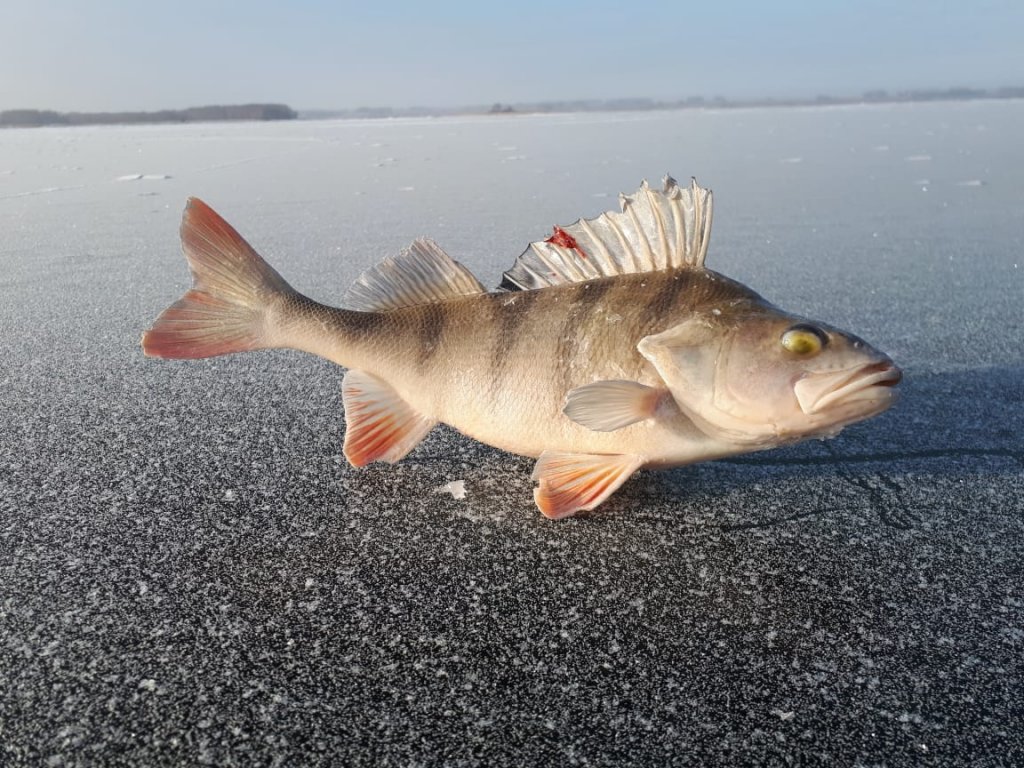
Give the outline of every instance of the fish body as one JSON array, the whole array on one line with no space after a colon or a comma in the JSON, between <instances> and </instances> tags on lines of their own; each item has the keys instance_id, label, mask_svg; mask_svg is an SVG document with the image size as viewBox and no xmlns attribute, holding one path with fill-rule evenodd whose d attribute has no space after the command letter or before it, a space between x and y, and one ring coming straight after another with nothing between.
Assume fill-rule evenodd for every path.
<instances>
[{"instance_id":1,"label":"fish body","mask_svg":"<svg viewBox=\"0 0 1024 768\"><path fill-rule=\"evenodd\" d=\"M683 317L693 312L691 303L703 293L718 295L723 303L743 288L730 280L688 270L645 275L626 275L526 292L484 293L379 313L369 323L354 321L350 312L316 304L297 296L283 314L295 318L283 333L289 339L303 339L301 349L389 382L401 399L419 413L452 426L475 439L516 454L537 458L546 450L593 453L644 452L652 461L668 465L691 462L706 448L706 435L696 434L666 401L662 418L645 420L612 432L593 431L564 416L565 394L579 387L601 380L628 380L652 387L662 386L657 372L636 349L636 340L649 335L676 315ZM673 306L656 312L650 303L636 302L637 294L674 295Z\"/></svg>"},{"instance_id":2,"label":"fish body","mask_svg":"<svg viewBox=\"0 0 1024 768\"><path fill-rule=\"evenodd\" d=\"M703 266L710 230L711 194L694 184L685 191L668 178L662 192L643 187L623 202L623 211L577 222L530 246L504 278L503 289L490 292L431 241L417 240L409 250L371 269L352 287L342 309L319 304L292 289L230 226L201 201L190 199L182 220L182 243L194 277L194 288L162 314L142 339L145 353L157 357L194 358L262 348L292 348L318 355L348 369L343 384L346 419L345 454L353 465L400 460L440 421L501 450L537 458L535 499L543 514L558 519L599 505L638 469L677 466L834 434L848 424L884 411L892 403L899 372L890 359L853 335L779 310L752 290Z\"/></svg>"}]
</instances>

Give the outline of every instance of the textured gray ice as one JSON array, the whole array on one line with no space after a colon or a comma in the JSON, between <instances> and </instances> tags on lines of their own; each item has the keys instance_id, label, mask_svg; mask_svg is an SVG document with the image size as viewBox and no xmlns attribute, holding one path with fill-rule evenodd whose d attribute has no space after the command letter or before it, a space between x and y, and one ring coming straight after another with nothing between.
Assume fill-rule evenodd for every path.
<instances>
[{"instance_id":1,"label":"textured gray ice","mask_svg":"<svg viewBox=\"0 0 1024 768\"><path fill-rule=\"evenodd\" d=\"M816 109L14 130L0 136L0 765L324 765L1013 764L1021 761L1024 688L1024 362L1024 158L1021 101ZM851 329L890 353L905 369L904 398L893 411L827 442L635 478L595 514L554 525L531 506L530 464L440 428L401 465L354 471L343 462L339 371L323 361L283 351L180 364L144 359L138 335L189 283L176 232L185 196L200 195L230 220L298 289L335 303L359 272L421 235L430 235L492 286L528 241L616 204L616 194L669 171L716 191L716 220L708 263L789 309ZM462 479L467 496L432 491Z\"/></svg>"}]
</instances>

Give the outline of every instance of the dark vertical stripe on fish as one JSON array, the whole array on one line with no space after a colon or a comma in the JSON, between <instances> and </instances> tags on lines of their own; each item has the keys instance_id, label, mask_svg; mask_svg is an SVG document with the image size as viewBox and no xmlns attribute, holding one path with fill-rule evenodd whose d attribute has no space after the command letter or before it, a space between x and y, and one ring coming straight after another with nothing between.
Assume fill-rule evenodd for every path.
<instances>
[{"instance_id":1,"label":"dark vertical stripe on fish","mask_svg":"<svg viewBox=\"0 0 1024 768\"><path fill-rule=\"evenodd\" d=\"M495 296L492 305L493 324L498 328L492 340L490 361L492 393L500 390L509 362L514 356L521 326L528 319L531 307L540 295L540 290L512 292Z\"/></svg>"},{"instance_id":2,"label":"dark vertical stripe on fish","mask_svg":"<svg viewBox=\"0 0 1024 768\"><path fill-rule=\"evenodd\" d=\"M363 312L351 310L339 310L329 309L332 315L339 320L338 324L345 334L356 337L357 339L362 340L379 332L383 325L383 317L377 312Z\"/></svg>"},{"instance_id":3,"label":"dark vertical stripe on fish","mask_svg":"<svg viewBox=\"0 0 1024 768\"><path fill-rule=\"evenodd\" d=\"M445 305L438 303L425 305L422 309L422 315L417 326L417 337L418 343L417 362L421 368L427 364L437 352L447 324L448 316Z\"/></svg>"},{"instance_id":4,"label":"dark vertical stripe on fish","mask_svg":"<svg viewBox=\"0 0 1024 768\"><path fill-rule=\"evenodd\" d=\"M660 329L666 318L671 317L680 295L690 282L685 274L681 272L665 272L661 278L664 282L643 308L640 315L640 336L645 336Z\"/></svg>"},{"instance_id":5,"label":"dark vertical stripe on fish","mask_svg":"<svg viewBox=\"0 0 1024 768\"><path fill-rule=\"evenodd\" d=\"M580 384L571 379L570 363L575 357L580 347L580 332L584 329L594 310L604 296L613 286L614 279L602 279L577 284L571 300L571 306L562 327L558 340L557 354L558 366L562 376L562 381L566 392Z\"/></svg>"}]
</instances>

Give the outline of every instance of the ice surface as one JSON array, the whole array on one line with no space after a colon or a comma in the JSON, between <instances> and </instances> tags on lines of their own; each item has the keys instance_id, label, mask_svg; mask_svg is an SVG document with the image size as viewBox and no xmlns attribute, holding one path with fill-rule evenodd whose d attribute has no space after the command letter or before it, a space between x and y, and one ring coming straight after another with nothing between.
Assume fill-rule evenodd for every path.
<instances>
[{"instance_id":1,"label":"ice surface","mask_svg":"<svg viewBox=\"0 0 1024 768\"><path fill-rule=\"evenodd\" d=\"M0 285L0 764L151 765L919 765L924 748L934 765L1021 763L1020 701L1024 700L1024 500L1021 235L1024 206L1024 102L366 121L67 128L0 131ZM354 470L342 460L341 372L326 362L284 350L180 364L141 356L139 333L190 284L177 232L185 197L196 194L215 207L300 290L334 304L363 270L425 234L493 286L529 241L616 203L616 194L670 172L714 188L716 217L707 263L792 311L849 328L891 354L906 370L898 407L829 441L636 477L596 513L556 525L541 518L532 504L531 461L489 449L440 425L402 463ZM473 489L458 503L437 492L454 477ZM115 182L129 173L168 178Z\"/></svg>"}]
</instances>

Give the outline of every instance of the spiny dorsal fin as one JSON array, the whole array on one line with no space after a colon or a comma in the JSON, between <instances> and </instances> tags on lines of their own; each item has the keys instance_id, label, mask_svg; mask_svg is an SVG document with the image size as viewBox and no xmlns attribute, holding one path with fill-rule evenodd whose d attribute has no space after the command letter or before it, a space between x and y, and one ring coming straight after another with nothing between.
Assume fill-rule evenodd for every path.
<instances>
[{"instance_id":1,"label":"spiny dorsal fin","mask_svg":"<svg viewBox=\"0 0 1024 768\"><path fill-rule=\"evenodd\" d=\"M509 271L505 272L501 287L510 290L529 290L617 275L687 267L697 269L703 267L710 236L712 212L712 191L699 187L694 179L688 189L680 188L671 176L665 176L662 191L651 190L645 180L633 195L620 195L621 212L606 212L593 219L581 219L566 228L555 227L553 235L546 240L531 243Z\"/></svg>"},{"instance_id":2,"label":"spiny dorsal fin","mask_svg":"<svg viewBox=\"0 0 1024 768\"><path fill-rule=\"evenodd\" d=\"M446 254L433 240L418 239L398 256L389 257L360 276L350 288L344 299L344 305L350 309L367 312L388 311L404 307L446 300L456 296L483 293L485 289L469 270Z\"/></svg>"}]
</instances>

